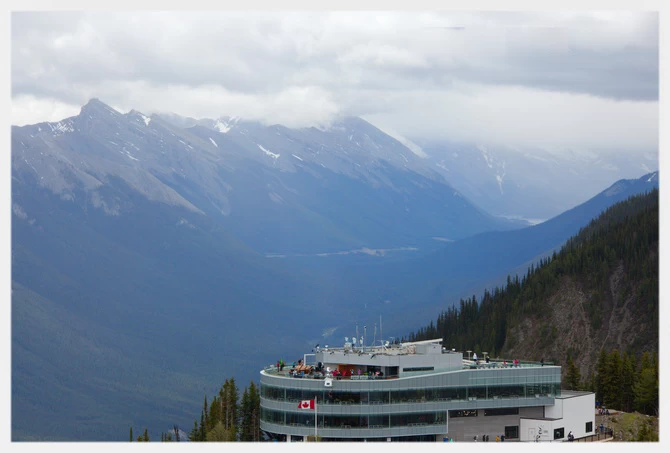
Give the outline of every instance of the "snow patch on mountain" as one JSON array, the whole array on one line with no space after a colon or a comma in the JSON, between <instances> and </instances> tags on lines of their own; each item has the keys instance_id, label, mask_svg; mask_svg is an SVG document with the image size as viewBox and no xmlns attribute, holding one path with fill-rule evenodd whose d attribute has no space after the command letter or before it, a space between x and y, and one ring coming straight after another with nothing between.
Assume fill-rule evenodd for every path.
<instances>
[{"instance_id":1,"label":"snow patch on mountain","mask_svg":"<svg viewBox=\"0 0 670 453\"><path fill-rule=\"evenodd\" d=\"M304 160L300 157L294 154L292 154L293 157L301 161L302 161Z\"/></svg>"},{"instance_id":2,"label":"snow patch on mountain","mask_svg":"<svg viewBox=\"0 0 670 453\"><path fill-rule=\"evenodd\" d=\"M477 149L481 151L484 158L488 167L492 169L493 167L493 159L489 156L488 151L485 146L481 145L477 145Z\"/></svg>"},{"instance_id":3,"label":"snow patch on mountain","mask_svg":"<svg viewBox=\"0 0 670 453\"><path fill-rule=\"evenodd\" d=\"M135 112L139 117L145 124L145 126L148 126L152 119L143 114L139 112Z\"/></svg>"},{"instance_id":4,"label":"snow patch on mountain","mask_svg":"<svg viewBox=\"0 0 670 453\"><path fill-rule=\"evenodd\" d=\"M410 140L403 137L395 137L395 138L416 155L422 158L427 158L429 157L427 153L423 151L421 147Z\"/></svg>"},{"instance_id":5,"label":"snow patch on mountain","mask_svg":"<svg viewBox=\"0 0 670 453\"><path fill-rule=\"evenodd\" d=\"M268 150L261 145L259 144L256 145L266 154L274 159L276 159L280 157L280 154L276 154Z\"/></svg>"},{"instance_id":6,"label":"snow patch on mountain","mask_svg":"<svg viewBox=\"0 0 670 453\"><path fill-rule=\"evenodd\" d=\"M650 182L656 178L657 174L658 173L653 173L647 180L647 182Z\"/></svg>"},{"instance_id":7,"label":"snow patch on mountain","mask_svg":"<svg viewBox=\"0 0 670 453\"><path fill-rule=\"evenodd\" d=\"M527 152L522 155L525 157L531 159L537 160L543 162L553 163L558 165L558 163L556 160L552 158L542 157L535 154L529 153L527 153Z\"/></svg>"},{"instance_id":8,"label":"snow patch on mountain","mask_svg":"<svg viewBox=\"0 0 670 453\"><path fill-rule=\"evenodd\" d=\"M210 137L209 139L213 145L217 147L218 149L218 144Z\"/></svg>"},{"instance_id":9,"label":"snow patch on mountain","mask_svg":"<svg viewBox=\"0 0 670 453\"><path fill-rule=\"evenodd\" d=\"M57 123L47 123L51 129L54 136L62 135L62 134L75 131L71 120L66 121L62 121Z\"/></svg>"},{"instance_id":10,"label":"snow patch on mountain","mask_svg":"<svg viewBox=\"0 0 670 453\"><path fill-rule=\"evenodd\" d=\"M503 189L503 185L504 179L506 172L505 173L506 167L506 163L507 162L503 161L501 166L502 168L498 170L502 170L496 174L496 179L498 183L500 192L502 194L504 194Z\"/></svg>"},{"instance_id":11,"label":"snow patch on mountain","mask_svg":"<svg viewBox=\"0 0 670 453\"><path fill-rule=\"evenodd\" d=\"M222 120L217 120L214 126L219 132L224 134L230 131L231 127L229 123L221 121Z\"/></svg>"}]
</instances>

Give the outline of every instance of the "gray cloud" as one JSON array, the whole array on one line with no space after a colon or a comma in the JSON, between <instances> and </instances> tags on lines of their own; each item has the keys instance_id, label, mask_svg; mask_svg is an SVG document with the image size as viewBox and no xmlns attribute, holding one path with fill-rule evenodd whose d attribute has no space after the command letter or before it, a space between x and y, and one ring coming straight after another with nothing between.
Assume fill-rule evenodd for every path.
<instances>
[{"instance_id":1,"label":"gray cloud","mask_svg":"<svg viewBox=\"0 0 670 453\"><path fill-rule=\"evenodd\" d=\"M518 103L522 98L535 118L543 108L531 98L551 93L562 97L562 110L576 112L599 105L602 114L625 122L627 112L646 110L651 122L658 103L658 13L438 13L434 12L374 13L278 13L194 12L92 13L26 12L12 14L12 68L13 122L39 122L52 105L52 111L75 110L93 96L121 108L136 108L146 112L168 110L199 117L238 114L248 118L297 126L327 122L340 113L383 119L397 133L412 137L427 129L416 120L417 115L433 126L440 117L452 117L455 109L464 113L453 121L464 122L474 138L528 141L528 132L516 125L505 135L475 125L484 92L500 102ZM517 89L524 94L519 99L508 96ZM601 137L600 145L621 140ZM439 135L444 128L430 129L431 135ZM438 104L435 99L449 100L450 105ZM506 106L488 105L495 111ZM516 115L520 122L528 115ZM655 140L646 136L645 144Z\"/></svg>"}]
</instances>

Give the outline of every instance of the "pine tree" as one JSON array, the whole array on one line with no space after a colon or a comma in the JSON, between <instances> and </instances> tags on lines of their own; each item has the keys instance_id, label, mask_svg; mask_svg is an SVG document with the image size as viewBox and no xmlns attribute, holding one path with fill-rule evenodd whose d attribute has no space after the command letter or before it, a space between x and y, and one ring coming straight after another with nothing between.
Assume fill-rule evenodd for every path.
<instances>
[{"instance_id":1,"label":"pine tree","mask_svg":"<svg viewBox=\"0 0 670 453\"><path fill-rule=\"evenodd\" d=\"M640 412L650 415L658 415L658 388L659 382L653 368L646 368L641 371L640 376L634 388L635 400L635 404Z\"/></svg>"},{"instance_id":2,"label":"pine tree","mask_svg":"<svg viewBox=\"0 0 670 453\"><path fill-rule=\"evenodd\" d=\"M621 387L621 393L622 411L629 412L633 410L634 396L635 372L635 358L633 354L624 353L623 360Z\"/></svg>"},{"instance_id":3,"label":"pine tree","mask_svg":"<svg viewBox=\"0 0 670 453\"><path fill-rule=\"evenodd\" d=\"M206 441L211 442L221 442L230 441L231 433L230 435L230 430L226 429L221 421L218 421L215 425L213 429L207 432Z\"/></svg>"},{"instance_id":4,"label":"pine tree","mask_svg":"<svg viewBox=\"0 0 670 453\"><path fill-rule=\"evenodd\" d=\"M240 408L240 441L244 441L247 442L252 440L251 418L251 414L252 410L249 395L248 389L245 388L241 399Z\"/></svg>"},{"instance_id":5,"label":"pine tree","mask_svg":"<svg viewBox=\"0 0 670 453\"><path fill-rule=\"evenodd\" d=\"M201 411L201 419L199 427L199 431L198 440L201 441L205 441L206 439L206 424L205 411Z\"/></svg>"},{"instance_id":6,"label":"pine tree","mask_svg":"<svg viewBox=\"0 0 670 453\"><path fill-rule=\"evenodd\" d=\"M215 426L217 422L221 420L221 405L219 399L216 395L211 402L210 408L208 417L207 430L211 430Z\"/></svg>"},{"instance_id":7,"label":"pine tree","mask_svg":"<svg viewBox=\"0 0 670 453\"><path fill-rule=\"evenodd\" d=\"M194 419L194 425L188 436L188 439L193 442L198 441L199 439L199 431L198 427L197 420Z\"/></svg>"},{"instance_id":8,"label":"pine tree","mask_svg":"<svg viewBox=\"0 0 670 453\"><path fill-rule=\"evenodd\" d=\"M257 386L252 382L250 382L249 389L249 397L251 409L251 425L252 441L258 442L261 438L260 423L260 393Z\"/></svg>"},{"instance_id":9,"label":"pine tree","mask_svg":"<svg viewBox=\"0 0 670 453\"><path fill-rule=\"evenodd\" d=\"M222 414L221 414L224 427L229 433L236 433L237 427L239 422L238 405L239 392L233 377L225 381L221 391L222 401Z\"/></svg>"},{"instance_id":10,"label":"pine tree","mask_svg":"<svg viewBox=\"0 0 670 453\"><path fill-rule=\"evenodd\" d=\"M208 411L208 406L207 397L205 394L204 399L203 410L204 420L203 422L205 430L206 430L208 423L209 416Z\"/></svg>"},{"instance_id":11,"label":"pine tree","mask_svg":"<svg viewBox=\"0 0 670 453\"><path fill-rule=\"evenodd\" d=\"M568 390L579 390L581 386L581 375L579 370L575 364L571 356L568 356L567 368L567 372L565 384Z\"/></svg>"},{"instance_id":12,"label":"pine tree","mask_svg":"<svg viewBox=\"0 0 670 453\"><path fill-rule=\"evenodd\" d=\"M601 348L599 358L596 365L595 383L596 396L596 400L600 401L604 404L606 404L605 399L604 390L607 373L607 354L605 350Z\"/></svg>"},{"instance_id":13,"label":"pine tree","mask_svg":"<svg viewBox=\"0 0 670 453\"><path fill-rule=\"evenodd\" d=\"M606 401L606 406L614 408L621 408L622 406L621 400L622 378L622 361L618 350L614 349L608 356L607 360L606 375L603 380L604 384L604 401Z\"/></svg>"}]
</instances>

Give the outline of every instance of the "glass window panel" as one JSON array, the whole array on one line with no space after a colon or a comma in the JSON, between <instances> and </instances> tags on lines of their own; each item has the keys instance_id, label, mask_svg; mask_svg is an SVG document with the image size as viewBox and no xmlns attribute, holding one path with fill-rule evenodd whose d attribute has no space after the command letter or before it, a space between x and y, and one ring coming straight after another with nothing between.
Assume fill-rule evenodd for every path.
<instances>
[{"instance_id":1,"label":"glass window panel","mask_svg":"<svg viewBox=\"0 0 670 453\"><path fill-rule=\"evenodd\" d=\"M519 437L518 431L519 427L517 426L505 426L505 438L514 439L518 439Z\"/></svg>"}]
</instances>

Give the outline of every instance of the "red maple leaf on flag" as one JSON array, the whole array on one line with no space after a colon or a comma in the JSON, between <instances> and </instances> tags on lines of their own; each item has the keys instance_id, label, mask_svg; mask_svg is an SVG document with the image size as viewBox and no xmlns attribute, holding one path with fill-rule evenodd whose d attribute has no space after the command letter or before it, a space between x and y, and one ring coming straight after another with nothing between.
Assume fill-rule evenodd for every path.
<instances>
[{"instance_id":1,"label":"red maple leaf on flag","mask_svg":"<svg viewBox=\"0 0 670 453\"><path fill-rule=\"evenodd\" d=\"M312 399L308 400L304 400L300 401L298 405L298 409L303 409L307 410L316 408L315 407L315 400Z\"/></svg>"}]
</instances>

